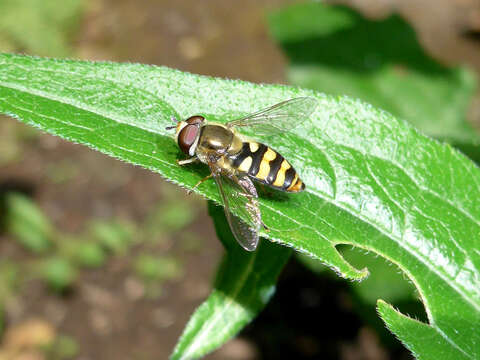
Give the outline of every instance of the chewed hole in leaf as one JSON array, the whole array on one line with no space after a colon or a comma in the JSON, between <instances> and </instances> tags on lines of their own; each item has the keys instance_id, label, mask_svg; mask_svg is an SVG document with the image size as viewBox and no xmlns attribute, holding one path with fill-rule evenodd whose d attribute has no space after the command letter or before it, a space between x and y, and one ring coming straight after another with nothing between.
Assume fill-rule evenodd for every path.
<instances>
[{"instance_id":1,"label":"chewed hole in leaf","mask_svg":"<svg viewBox=\"0 0 480 360\"><path fill-rule=\"evenodd\" d=\"M424 322L428 321L426 313L419 294L414 284L402 270L395 264L374 252L344 244L338 244L336 248L345 260L350 263L353 267L368 269L369 274L368 278L358 282L352 282L351 287L352 295L355 300L361 303L362 307L368 306L372 312L379 298L391 304L392 304L403 313L416 320Z\"/></svg>"}]
</instances>

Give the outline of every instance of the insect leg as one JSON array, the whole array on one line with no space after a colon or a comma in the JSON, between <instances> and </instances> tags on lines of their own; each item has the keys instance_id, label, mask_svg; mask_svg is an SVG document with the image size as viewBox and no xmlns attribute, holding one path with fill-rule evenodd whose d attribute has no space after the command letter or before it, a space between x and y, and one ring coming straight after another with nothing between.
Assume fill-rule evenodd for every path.
<instances>
[{"instance_id":1,"label":"insect leg","mask_svg":"<svg viewBox=\"0 0 480 360\"><path fill-rule=\"evenodd\" d=\"M184 165L192 163L198 160L197 157L191 157L193 158L182 160L177 160L177 164L180 165Z\"/></svg>"},{"instance_id":2,"label":"insect leg","mask_svg":"<svg viewBox=\"0 0 480 360\"><path fill-rule=\"evenodd\" d=\"M205 181L212 177L214 175L210 174L209 175L205 177L195 184L195 185L192 189L187 191L187 194L191 194L195 188L196 188Z\"/></svg>"}]
</instances>

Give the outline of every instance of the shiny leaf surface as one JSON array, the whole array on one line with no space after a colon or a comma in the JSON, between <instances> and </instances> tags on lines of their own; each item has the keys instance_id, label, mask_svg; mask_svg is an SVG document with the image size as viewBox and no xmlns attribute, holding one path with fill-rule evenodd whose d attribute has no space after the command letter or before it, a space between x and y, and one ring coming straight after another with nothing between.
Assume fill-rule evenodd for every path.
<instances>
[{"instance_id":1,"label":"shiny leaf surface","mask_svg":"<svg viewBox=\"0 0 480 360\"><path fill-rule=\"evenodd\" d=\"M448 349L448 358L473 359L480 357L480 257L478 236L480 229L480 171L473 163L449 145L439 143L421 134L405 122L362 102L345 97L330 97L314 91L275 85L263 85L198 76L166 68L141 65L52 60L12 55L0 55L0 111L43 130L157 172L189 189L208 172L203 165L180 167L174 161L181 156L170 132L165 131L172 115L182 118L194 114L202 114L222 122L250 113L286 99L302 96L315 96L320 104L314 115L293 133L273 138L258 138L280 152L296 167L307 186L306 192L298 194L264 194L260 200L264 223L272 230L262 236L287 245L319 259L342 276L352 279L360 279L367 275L367 270L356 270L336 252L336 244L347 243L373 251L395 263L415 284L426 308L429 325L407 323L410 327L427 330L445 345L422 356L420 347L416 352L420 358L446 358L444 349ZM219 195L213 182L207 182L195 191L218 203ZM380 313L391 316L389 327L401 337L402 322L387 310ZM417 349L405 339L410 349Z\"/></svg>"}]
</instances>

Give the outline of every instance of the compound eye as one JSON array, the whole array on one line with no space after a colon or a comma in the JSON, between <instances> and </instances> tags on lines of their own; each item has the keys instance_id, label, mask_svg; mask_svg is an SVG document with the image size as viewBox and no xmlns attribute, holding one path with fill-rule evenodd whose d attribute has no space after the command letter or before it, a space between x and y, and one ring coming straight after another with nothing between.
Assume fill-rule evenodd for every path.
<instances>
[{"instance_id":1,"label":"compound eye","mask_svg":"<svg viewBox=\"0 0 480 360\"><path fill-rule=\"evenodd\" d=\"M193 116L187 119L186 122L191 125L198 125L202 124L205 119L203 116L197 115L195 116Z\"/></svg>"},{"instance_id":2,"label":"compound eye","mask_svg":"<svg viewBox=\"0 0 480 360\"><path fill-rule=\"evenodd\" d=\"M190 149L193 144L194 144L200 129L197 125L192 125L188 124L190 125L185 126L180 132L178 136L178 144L180 148L184 153L189 154Z\"/></svg>"}]
</instances>

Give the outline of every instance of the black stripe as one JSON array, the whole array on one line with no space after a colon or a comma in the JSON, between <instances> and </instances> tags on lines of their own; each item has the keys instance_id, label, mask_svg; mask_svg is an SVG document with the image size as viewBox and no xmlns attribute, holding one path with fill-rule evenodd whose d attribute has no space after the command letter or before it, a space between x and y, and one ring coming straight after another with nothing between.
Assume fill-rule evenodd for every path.
<instances>
[{"instance_id":1,"label":"black stripe","mask_svg":"<svg viewBox=\"0 0 480 360\"><path fill-rule=\"evenodd\" d=\"M291 185L293 180L294 180L296 172L293 167L291 167L286 171L285 175L285 179L284 183L282 187L285 189L288 189Z\"/></svg>"},{"instance_id":2,"label":"black stripe","mask_svg":"<svg viewBox=\"0 0 480 360\"><path fill-rule=\"evenodd\" d=\"M252 159L252 163L248 172L249 176L256 176L259 170L260 165L263 159L263 157L265 153L268 149L268 147L263 144L259 144L259 148L255 152L251 153Z\"/></svg>"},{"instance_id":3,"label":"black stripe","mask_svg":"<svg viewBox=\"0 0 480 360\"><path fill-rule=\"evenodd\" d=\"M238 168L240 165L247 157L252 155L248 142L244 142L242 146L242 149L236 154L230 157L231 161L232 159L232 164L234 168Z\"/></svg>"},{"instance_id":4,"label":"black stripe","mask_svg":"<svg viewBox=\"0 0 480 360\"><path fill-rule=\"evenodd\" d=\"M270 185L274 183L276 179L279 170L284 159L279 153L275 152L276 154L276 158L271 161L270 160L269 166L270 164L270 170L268 175L265 180L266 183Z\"/></svg>"}]
</instances>

